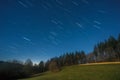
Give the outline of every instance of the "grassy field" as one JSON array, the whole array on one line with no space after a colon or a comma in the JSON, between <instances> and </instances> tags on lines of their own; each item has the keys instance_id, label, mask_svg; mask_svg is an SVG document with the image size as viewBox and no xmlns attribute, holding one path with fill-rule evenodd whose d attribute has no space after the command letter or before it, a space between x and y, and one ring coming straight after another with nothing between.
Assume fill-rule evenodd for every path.
<instances>
[{"instance_id":1,"label":"grassy field","mask_svg":"<svg viewBox=\"0 0 120 80\"><path fill-rule=\"evenodd\" d=\"M59 72L56 73L48 72L41 74L40 76L31 78L23 79L21 80L120 80L120 65L119 63L115 64L110 63L108 64L101 64L97 65L99 64L96 64L92 65L94 64L84 65L77 65L65 67Z\"/></svg>"}]
</instances>

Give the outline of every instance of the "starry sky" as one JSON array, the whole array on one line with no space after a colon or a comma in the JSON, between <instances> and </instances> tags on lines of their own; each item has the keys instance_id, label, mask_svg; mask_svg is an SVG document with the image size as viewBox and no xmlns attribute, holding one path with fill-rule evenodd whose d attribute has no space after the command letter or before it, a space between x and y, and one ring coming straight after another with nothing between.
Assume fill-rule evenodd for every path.
<instances>
[{"instance_id":1,"label":"starry sky","mask_svg":"<svg viewBox=\"0 0 120 80\"><path fill-rule=\"evenodd\" d=\"M94 50L93 49L94 45L101 41L103 41L109 37L111 35L115 37L117 37L120 32L120 0L0 0L0 60L10 60L12 59L25 60L29 58L33 60L35 62L37 62L41 60L46 60L52 57L61 55L64 53L68 52L84 50L87 54L88 53Z\"/></svg>"}]
</instances>

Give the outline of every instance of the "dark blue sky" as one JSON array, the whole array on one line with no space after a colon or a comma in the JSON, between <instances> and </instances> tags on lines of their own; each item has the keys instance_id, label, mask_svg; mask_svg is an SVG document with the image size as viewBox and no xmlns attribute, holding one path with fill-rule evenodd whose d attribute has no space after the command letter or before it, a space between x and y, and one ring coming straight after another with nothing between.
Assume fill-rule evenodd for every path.
<instances>
[{"instance_id":1,"label":"dark blue sky","mask_svg":"<svg viewBox=\"0 0 120 80\"><path fill-rule=\"evenodd\" d=\"M0 60L8 60L13 59L24 60L28 58L32 59L35 62L42 60L46 60L52 57L60 55L66 52L69 52L79 50L77 51L83 50L87 53L91 52L92 51L95 44L106 39L111 35L117 37L120 32L120 0L0 0Z\"/></svg>"}]
</instances>

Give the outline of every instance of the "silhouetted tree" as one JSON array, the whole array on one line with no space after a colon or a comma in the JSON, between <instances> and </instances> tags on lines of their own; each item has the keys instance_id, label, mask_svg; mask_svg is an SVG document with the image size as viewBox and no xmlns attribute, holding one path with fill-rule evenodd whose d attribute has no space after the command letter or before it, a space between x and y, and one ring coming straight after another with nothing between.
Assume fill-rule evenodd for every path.
<instances>
[{"instance_id":1,"label":"silhouetted tree","mask_svg":"<svg viewBox=\"0 0 120 80\"><path fill-rule=\"evenodd\" d=\"M45 70L44 63L42 60L39 64L39 70L40 72L44 72L45 71L44 68Z\"/></svg>"},{"instance_id":2,"label":"silhouetted tree","mask_svg":"<svg viewBox=\"0 0 120 80\"><path fill-rule=\"evenodd\" d=\"M80 55L80 62L83 64L87 62L86 60L86 56L84 51L81 51L79 55Z\"/></svg>"},{"instance_id":3,"label":"silhouetted tree","mask_svg":"<svg viewBox=\"0 0 120 80\"><path fill-rule=\"evenodd\" d=\"M45 64L45 71L48 71L49 70L49 66L50 62L48 59Z\"/></svg>"},{"instance_id":4,"label":"silhouetted tree","mask_svg":"<svg viewBox=\"0 0 120 80\"><path fill-rule=\"evenodd\" d=\"M34 64L33 69L33 73L36 73L34 74L39 73L40 73L39 66L36 64Z\"/></svg>"},{"instance_id":5,"label":"silhouetted tree","mask_svg":"<svg viewBox=\"0 0 120 80\"><path fill-rule=\"evenodd\" d=\"M97 62L98 53L98 49L96 45L94 48L93 54L95 55L95 62Z\"/></svg>"},{"instance_id":6,"label":"silhouetted tree","mask_svg":"<svg viewBox=\"0 0 120 80\"><path fill-rule=\"evenodd\" d=\"M32 63L31 59L27 59L25 62L24 67L24 71L27 72L25 73L29 75L33 74L33 61Z\"/></svg>"}]
</instances>

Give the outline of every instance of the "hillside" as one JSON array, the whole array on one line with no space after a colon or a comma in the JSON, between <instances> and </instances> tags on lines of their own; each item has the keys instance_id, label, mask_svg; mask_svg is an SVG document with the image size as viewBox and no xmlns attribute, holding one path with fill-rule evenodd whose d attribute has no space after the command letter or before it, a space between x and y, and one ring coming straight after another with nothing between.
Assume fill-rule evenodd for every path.
<instances>
[{"instance_id":1,"label":"hillside","mask_svg":"<svg viewBox=\"0 0 120 80\"><path fill-rule=\"evenodd\" d=\"M26 79L21 79L24 80L120 80L120 68L119 70L120 66L120 63L112 64L114 63L110 63L108 64L98 64L100 65L96 64L92 64L88 66L89 65L77 65L65 67L62 69L62 71L56 73L48 72L41 74L40 75L40 76L30 78Z\"/></svg>"}]
</instances>

